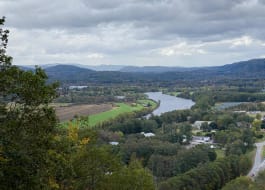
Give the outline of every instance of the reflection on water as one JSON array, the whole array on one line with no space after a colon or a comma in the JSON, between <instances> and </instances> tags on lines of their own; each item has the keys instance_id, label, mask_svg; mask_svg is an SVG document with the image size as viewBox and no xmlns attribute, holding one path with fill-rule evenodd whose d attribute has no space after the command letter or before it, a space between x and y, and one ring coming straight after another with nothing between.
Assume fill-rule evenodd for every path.
<instances>
[{"instance_id":1,"label":"reflection on water","mask_svg":"<svg viewBox=\"0 0 265 190\"><path fill-rule=\"evenodd\" d=\"M163 113L176 110L190 109L195 103L191 100L177 97L164 94L161 93L163 92L147 92L149 93L145 93L148 97L148 98L158 102L160 101L160 106L155 110L153 112L154 115L160 115Z\"/></svg>"}]
</instances>

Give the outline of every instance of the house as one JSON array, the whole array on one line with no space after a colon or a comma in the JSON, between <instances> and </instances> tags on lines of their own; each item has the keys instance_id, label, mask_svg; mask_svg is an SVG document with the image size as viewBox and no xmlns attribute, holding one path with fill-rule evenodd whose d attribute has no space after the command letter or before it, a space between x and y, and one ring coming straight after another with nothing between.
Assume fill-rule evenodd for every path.
<instances>
[{"instance_id":1,"label":"house","mask_svg":"<svg viewBox=\"0 0 265 190\"><path fill-rule=\"evenodd\" d=\"M210 137L206 136L193 136L192 140L197 141L205 142L209 142L211 140Z\"/></svg>"},{"instance_id":2,"label":"house","mask_svg":"<svg viewBox=\"0 0 265 190\"><path fill-rule=\"evenodd\" d=\"M141 134L142 134L146 137L151 137L155 136L155 134L150 132L148 133L141 132Z\"/></svg>"},{"instance_id":3,"label":"house","mask_svg":"<svg viewBox=\"0 0 265 190\"><path fill-rule=\"evenodd\" d=\"M110 142L108 143L115 146L119 145L119 142L113 141L114 142Z\"/></svg>"},{"instance_id":4,"label":"house","mask_svg":"<svg viewBox=\"0 0 265 190\"><path fill-rule=\"evenodd\" d=\"M200 130L203 123L207 123L208 125L213 122L211 121L195 121L194 124L192 124L193 127L199 129Z\"/></svg>"},{"instance_id":5,"label":"house","mask_svg":"<svg viewBox=\"0 0 265 190\"><path fill-rule=\"evenodd\" d=\"M76 89L80 90L88 87L89 86L69 86L70 91L71 90Z\"/></svg>"}]
</instances>

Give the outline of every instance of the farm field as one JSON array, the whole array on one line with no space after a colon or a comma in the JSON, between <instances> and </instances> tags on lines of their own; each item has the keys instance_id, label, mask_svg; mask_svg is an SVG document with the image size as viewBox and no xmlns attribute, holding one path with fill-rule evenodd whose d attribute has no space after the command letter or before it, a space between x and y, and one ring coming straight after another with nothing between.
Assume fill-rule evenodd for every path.
<instances>
[{"instance_id":1,"label":"farm field","mask_svg":"<svg viewBox=\"0 0 265 190\"><path fill-rule=\"evenodd\" d=\"M101 122L108 121L106 120L112 119L124 113L134 112L135 111L139 111L145 108L145 105L150 104L152 109L153 109L156 107L156 103L154 101L150 100L139 100L137 104L116 103L117 107L115 107L111 110L97 114L89 116L89 125L92 126L93 126Z\"/></svg>"},{"instance_id":2,"label":"farm field","mask_svg":"<svg viewBox=\"0 0 265 190\"><path fill-rule=\"evenodd\" d=\"M94 104L90 105L86 104L84 105L79 105L61 106L55 105L56 114L61 122L67 121L73 119L73 118L75 115L82 116L86 116L96 114L110 110L113 108L111 104L102 104L98 105Z\"/></svg>"},{"instance_id":3,"label":"farm field","mask_svg":"<svg viewBox=\"0 0 265 190\"><path fill-rule=\"evenodd\" d=\"M152 109L154 109L157 105L155 101L149 100L139 100L138 103L133 103L129 104L125 103L117 103L113 106L109 104L97 105L83 105L79 105L79 111L81 109L79 112L83 111L82 114L78 114L76 111L78 108L78 106L74 112L70 108L75 106L58 108L56 109L61 109L64 111L58 112L57 110L57 114L59 118L66 119L64 120L59 120L63 122L67 121L73 118L74 115L85 116L80 122L81 125L84 125L93 126L100 123L116 117L124 113L134 112L135 111L139 111L143 109L149 104ZM71 116L73 117L68 117Z\"/></svg>"},{"instance_id":4,"label":"farm field","mask_svg":"<svg viewBox=\"0 0 265 190\"><path fill-rule=\"evenodd\" d=\"M117 107L115 107L111 110L97 114L89 116L89 125L92 126L93 126L99 123L116 117L121 114L136 111L138 111L144 108L145 107L141 104L131 105L123 103L117 103Z\"/></svg>"}]
</instances>

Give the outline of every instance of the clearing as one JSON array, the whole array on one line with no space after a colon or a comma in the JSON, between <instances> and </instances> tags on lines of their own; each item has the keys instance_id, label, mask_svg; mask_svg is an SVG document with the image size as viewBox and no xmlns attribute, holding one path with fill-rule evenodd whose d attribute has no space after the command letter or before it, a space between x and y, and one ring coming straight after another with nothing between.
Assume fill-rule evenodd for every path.
<instances>
[{"instance_id":1,"label":"clearing","mask_svg":"<svg viewBox=\"0 0 265 190\"><path fill-rule=\"evenodd\" d=\"M113 109L113 106L110 104L99 104L101 105L93 104L83 104L81 105L60 106L55 106L56 114L61 122L71 120L75 115L82 116L87 116L96 114L107 111Z\"/></svg>"},{"instance_id":2,"label":"clearing","mask_svg":"<svg viewBox=\"0 0 265 190\"><path fill-rule=\"evenodd\" d=\"M151 100L141 100L137 102L139 103L115 103L115 105L108 104L100 105L93 105L96 106L102 106L101 109L98 109L96 113L96 107L91 108L94 113L90 112L87 110L81 115L85 116L79 123L80 125L89 126L95 126L95 125L100 123L114 118L124 113L128 113L142 110L143 109L148 108L147 105L149 104L151 109L154 109L157 105L157 103ZM65 111L60 113L60 117L65 119L59 121L67 121L73 118L74 115L78 115L80 116L81 114L76 112L72 110L73 106L68 107L63 109ZM67 112L71 112L71 117L66 117ZM68 126L67 123L62 123L63 126ZM59 116L59 111L56 111L57 115ZM78 108L80 109L81 104ZM102 108L106 108L105 110L103 109ZM90 105L85 105L88 106Z\"/></svg>"}]
</instances>

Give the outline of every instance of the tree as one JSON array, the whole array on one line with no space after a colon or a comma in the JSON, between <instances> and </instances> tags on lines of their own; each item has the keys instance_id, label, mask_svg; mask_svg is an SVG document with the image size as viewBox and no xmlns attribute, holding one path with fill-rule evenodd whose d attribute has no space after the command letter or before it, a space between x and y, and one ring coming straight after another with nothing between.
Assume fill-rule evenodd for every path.
<instances>
[{"instance_id":1,"label":"tree","mask_svg":"<svg viewBox=\"0 0 265 190\"><path fill-rule=\"evenodd\" d=\"M255 119L252 123L252 128L256 131L260 131L262 123L262 121L260 120Z\"/></svg>"},{"instance_id":2,"label":"tree","mask_svg":"<svg viewBox=\"0 0 265 190\"><path fill-rule=\"evenodd\" d=\"M109 178L109 182L107 188L105 189L114 190L134 190L138 189L145 190L153 190L155 189L153 180L153 176L149 170L143 168L141 164L135 157L136 156L132 156L130 163L128 167L124 167L120 170L116 172L114 172L112 176Z\"/></svg>"},{"instance_id":3,"label":"tree","mask_svg":"<svg viewBox=\"0 0 265 190\"><path fill-rule=\"evenodd\" d=\"M239 177L233 180L226 184L222 190L236 190L249 189L251 189L249 188L253 186L253 183L250 178L244 176L240 176L242 177Z\"/></svg>"},{"instance_id":4,"label":"tree","mask_svg":"<svg viewBox=\"0 0 265 190\"><path fill-rule=\"evenodd\" d=\"M56 185L56 181L52 166L53 159L50 153L53 146L52 144L55 131L55 126L57 121L54 110L47 105L56 97L56 84L46 84L47 76L41 68L36 68L35 72L21 70L17 67L11 65L12 59L10 56L6 55L6 51L8 39L8 31L1 28L0 33L1 44L0 45L0 152L0 189L51 189ZM3 17L0 21L0 26L3 26L5 20Z\"/></svg>"},{"instance_id":5,"label":"tree","mask_svg":"<svg viewBox=\"0 0 265 190\"><path fill-rule=\"evenodd\" d=\"M97 147L94 143L89 143L85 148L79 151L74 155L73 162L74 169L76 176L74 179L74 189L80 190L87 189L93 190L100 189L107 189L108 183L108 179L113 172L119 171L120 165L117 158L113 156L109 150L103 147Z\"/></svg>"}]
</instances>

